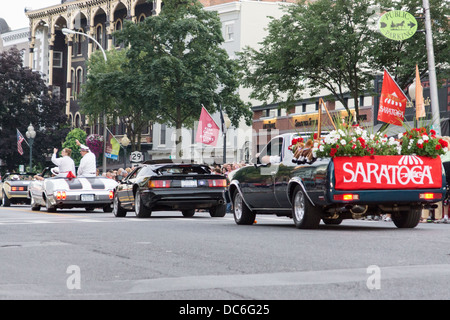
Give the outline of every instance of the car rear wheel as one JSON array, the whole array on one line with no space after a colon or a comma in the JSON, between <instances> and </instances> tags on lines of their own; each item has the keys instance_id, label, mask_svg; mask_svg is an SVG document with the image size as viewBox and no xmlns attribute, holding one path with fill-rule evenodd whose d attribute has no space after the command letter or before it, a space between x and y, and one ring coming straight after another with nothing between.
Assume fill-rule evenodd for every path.
<instances>
[{"instance_id":1,"label":"car rear wheel","mask_svg":"<svg viewBox=\"0 0 450 320\"><path fill-rule=\"evenodd\" d=\"M213 207L209 209L210 216L213 217L224 217L226 214L226 205L220 205Z\"/></svg>"},{"instance_id":2,"label":"car rear wheel","mask_svg":"<svg viewBox=\"0 0 450 320\"><path fill-rule=\"evenodd\" d=\"M52 205L51 204L48 198L46 196L46 208L47 212L56 212L56 207Z\"/></svg>"},{"instance_id":3,"label":"car rear wheel","mask_svg":"<svg viewBox=\"0 0 450 320\"><path fill-rule=\"evenodd\" d=\"M121 207L121 205L117 192L114 197L113 204L113 209L112 211L115 217L125 217L127 213L127 211Z\"/></svg>"},{"instance_id":4,"label":"car rear wheel","mask_svg":"<svg viewBox=\"0 0 450 320\"><path fill-rule=\"evenodd\" d=\"M301 187L297 186L294 192L292 204L292 215L294 222L295 226L300 229L314 229L318 227L321 219L320 214L320 209L313 206L307 198Z\"/></svg>"},{"instance_id":5,"label":"car rear wheel","mask_svg":"<svg viewBox=\"0 0 450 320\"><path fill-rule=\"evenodd\" d=\"M182 210L182 215L185 217L190 217L194 216L195 212L195 209L191 209L187 210Z\"/></svg>"},{"instance_id":6,"label":"car rear wheel","mask_svg":"<svg viewBox=\"0 0 450 320\"><path fill-rule=\"evenodd\" d=\"M420 221L421 216L422 212L420 206L412 206L409 211L404 211L393 214L392 215L392 220L394 223L398 228L413 228L417 226Z\"/></svg>"},{"instance_id":7,"label":"car rear wheel","mask_svg":"<svg viewBox=\"0 0 450 320\"><path fill-rule=\"evenodd\" d=\"M40 211L40 205L38 204L36 204L36 202L32 196L31 199L31 210L34 211Z\"/></svg>"},{"instance_id":8,"label":"car rear wheel","mask_svg":"<svg viewBox=\"0 0 450 320\"><path fill-rule=\"evenodd\" d=\"M11 203L10 202L10 201L6 195L4 191L2 191L2 205L5 207L9 207Z\"/></svg>"},{"instance_id":9,"label":"car rear wheel","mask_svg":"<svg viewBox=\"0 0 450 320\"><path fill-rule=\"evenodd\" d=\"M256 214L248 208L248 207L245 203L240 193L236 190L234 194L233 201L233 211L234 217L236 224L241 225L251 225L254 223Z\"/></svg>"},{"instance_id":10,"label":"car rear wheel","mask_svg":"<svg viewBox=\"0 0 450 320\"><path fill-rule=\"evenodd\" d=\"M145 207L142 201L141 196L139 190L137 190L135 196L135 213L138 218L147 218L151 216L151 210Z\"/></svg>"}]
</instances>

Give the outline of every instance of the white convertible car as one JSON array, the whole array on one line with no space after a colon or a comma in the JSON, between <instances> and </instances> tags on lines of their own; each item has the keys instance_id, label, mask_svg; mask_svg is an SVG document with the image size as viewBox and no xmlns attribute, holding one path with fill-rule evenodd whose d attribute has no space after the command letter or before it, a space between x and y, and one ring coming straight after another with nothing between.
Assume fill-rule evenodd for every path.
<instances>
[{"instance_id":1,"label":"white convertible car","mask_svg":"<svg viewBox=\"0 0 450 320\"><path fill-rule=\"evenodd\" d=\"M85 208L88 212L97 208L103 208L104 212L112 212L112 204L114 197L114 190L118 183L115 180L104 177L77 177L72 179L60 177L51 177L51 171L47 168L42 174L29 185L29 195L31 199L31 209L35 211L40 210L40 206L45 207L48 212L55 212L57 208L73 208L78 207Z\"/></svg>"}]
</instances>

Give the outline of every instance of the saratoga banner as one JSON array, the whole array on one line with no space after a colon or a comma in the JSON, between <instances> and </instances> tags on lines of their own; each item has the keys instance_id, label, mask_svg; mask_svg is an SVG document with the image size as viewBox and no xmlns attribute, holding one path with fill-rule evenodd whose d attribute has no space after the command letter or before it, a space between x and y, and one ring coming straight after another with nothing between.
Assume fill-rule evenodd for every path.
<instances>
[{"instance_id":1,"label":"saratoga banner","mask_svg":"<svg viewBox=\"0 0 450 320\"><path fill-rule=\"evenodd\" d=\"M201 143L212 146L216 146L220 130L220 129L204 106L202 109L200 117L195 141Z\"/></svg>"},{"instance_id":2,"label":"saratoga banner","mask_svg":"<svg viewBox=\"0 0 450 320\"><path fill-rule=\"evenodd\" d=\"M402 156L398 156L374 156L352 157L337 157L333 159L335 174L335 190L341 190L395 189L419 189L442 188L442 165L440 157Z\"/></svg>"},{"instance_id":3,"label":"saratoga banner","mask_svg":"<svg viewBox=\"0 0 450 320\"><path fill-rule=\"evenodd\" d=\"M407 97L392 78L386 70L384 70L383 82L382 87L378 113L377 119L380 121L399 126L402 126L402 122L404 118L407 101Z\"/></svg>"}]
</instances>

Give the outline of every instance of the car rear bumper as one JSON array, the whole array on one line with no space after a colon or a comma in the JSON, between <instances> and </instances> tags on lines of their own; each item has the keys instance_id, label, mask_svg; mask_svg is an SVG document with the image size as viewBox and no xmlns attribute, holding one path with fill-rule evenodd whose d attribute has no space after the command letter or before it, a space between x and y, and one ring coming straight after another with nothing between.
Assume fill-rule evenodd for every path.
<instances>
[{"instance_id":1,"label":"car rear bumper","mask_svg":"<svg viewBox=\"0 0 450 320\"><path fill-rule=\"evenodd\" d=\"M144 205L151 210L158 210L171 209L176 210L209 208L224 204L225 202L224 189L216 190L201 190L196 187L191 190L184 189L180 190L147 190L142 192L141 197Z\"/></svg>"}]
</instances>

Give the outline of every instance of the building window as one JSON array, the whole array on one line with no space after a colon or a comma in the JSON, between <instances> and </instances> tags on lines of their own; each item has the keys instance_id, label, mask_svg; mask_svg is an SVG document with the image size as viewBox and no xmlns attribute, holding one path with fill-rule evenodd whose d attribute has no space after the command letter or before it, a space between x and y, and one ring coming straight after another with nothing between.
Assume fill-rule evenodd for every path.
<instances>
[{"instance_id":1,"label":"building window","mask_svg":"<svg viewBox=\"0 0 450 320\"><path fill-rule=\"evenodd\" d=\"M225 37L224 35L225 41L233 41L234 39L234 22L232 23L225 24Z\"/></svg>"},{"instance_id":2,"label":"building window","mask_svg":"<svg viewBox=\"0 0 450 320\"><path fill-rule=\"evenodd\" d=\"M79 68L78 70L77 68L76 79L76 94L79 95L81 91L81 85L83 81L83 69Z\"/></svg>"},{"instance_id":3,"label":"building window","mask_svg":"<svg viewBox=\"0 0 450 320\"><path fill-rule=\"evenodd\" d=\"M95 38L99 44L103 47L103 28L101 24L98 24L96 28ZM94 43L94 50L97 50L98 48L97 44Z\"/></svg>"},{"instance_id":4,"label":"building window","mask_svg":"<svg viewBox=\"0 0 450 320\"><path fill-rule=\"evenodd\" d=\"M166 143L166 126L165 124L161 124L161 130L160 139L160 143L161 145L165 145Z\"/></svg>"},{"instance_id":5,"label":"building window","mask_svg":"<svg viewBox=\"0 0 450 320\"><path fill-rule=\"evenodd\" d=\"M62 68L63 66L63 53L58 51L54 51L53 56L53 67L56 68Z\"/></svg>"}]
</instances>

